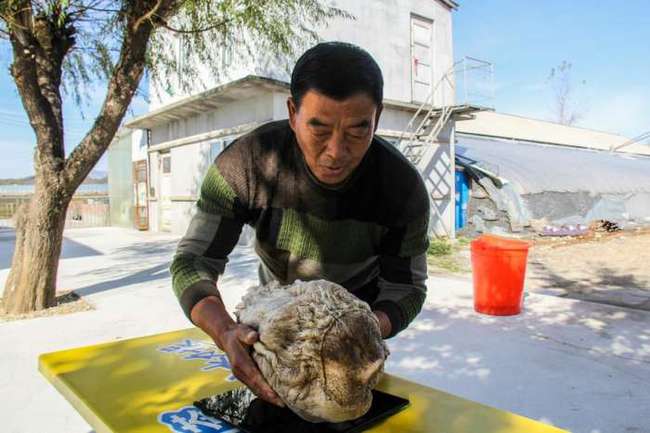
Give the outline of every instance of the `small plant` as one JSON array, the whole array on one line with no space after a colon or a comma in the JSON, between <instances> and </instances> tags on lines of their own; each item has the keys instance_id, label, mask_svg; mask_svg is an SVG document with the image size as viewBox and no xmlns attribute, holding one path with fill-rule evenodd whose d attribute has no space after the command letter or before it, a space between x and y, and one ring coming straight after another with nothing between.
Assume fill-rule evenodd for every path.
<instances>
[{"instance_id":1,"label":"small plant","mask_svg":"<svg viewBox=\"0 0 650 433\"><path fill-rule=\"evenodd\" d=\"M444 238L432 238L428 250L429 255L437 256L441 256L450 255L452 252L452 245L448 239Z\"/></svg>"},{"instance_id":2,"label":"small plant","mask_svg":"<svg viewBox=\"0 0 650 433\"><path fill-rule=\"evenodd\" d=\"M470 239L466 237L457 237L454 241L444 237L435 237L430 240L430 244L428 250L428 258L429 272L441 274L454 273L465 273L470 271L469 256L468 254Z\"/></svg>"}]
</instances>

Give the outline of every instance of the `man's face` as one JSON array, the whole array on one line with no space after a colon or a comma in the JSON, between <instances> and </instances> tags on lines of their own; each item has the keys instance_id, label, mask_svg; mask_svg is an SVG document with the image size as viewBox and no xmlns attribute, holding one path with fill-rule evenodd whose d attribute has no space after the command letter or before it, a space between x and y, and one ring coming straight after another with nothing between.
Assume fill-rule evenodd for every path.
<instances>
[{"instance_id":1,"label":"man's face","mask_svg":"<svg viewBox=\"0 0 650 433\"><path fill-rule=\"evenodd\" d=\"M299 110L291 97L287 101L290 125L296 136L298 143L308 167L318 180L325 184L334 185L341 183L351 174L360 163L368 149L377 126L382 107L376 105L370 96L364 93L359 93L340 101L330 98L310 89L303 97Z\"/></svg>"}]
</instances>

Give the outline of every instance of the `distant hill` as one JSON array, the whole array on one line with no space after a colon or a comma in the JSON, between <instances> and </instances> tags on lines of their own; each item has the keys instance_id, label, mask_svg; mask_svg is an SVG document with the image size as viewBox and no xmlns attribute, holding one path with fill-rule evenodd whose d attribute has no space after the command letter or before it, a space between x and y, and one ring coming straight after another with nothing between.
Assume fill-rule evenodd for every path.
<instances>
[{"instance_id":1,"label":"distant hill","mask_svg":"<svg viewBox=\"0 0 650 433\"><path fill-rule=\"evenodd\" d=\"M93 170L89 175L84 181L83 184L104 184L108 182L108 174L106 171L98 170ZM12 178L0 179L0 185L33 185L35 180L34 176L29 176L22 178Z\"/></svg>"},{"instance_id":2,"label":"distant hill","mask_svg":"<svg viewBox=\"0 0 650 433\"><path fill-rule=\"evenodd\" d=\"M34 176L28 176L30 177L20 178L14 178L0 179L0 185L11 185L15 184L22 185L29 185L34 184Z\"/></svg>"}]
</instances>

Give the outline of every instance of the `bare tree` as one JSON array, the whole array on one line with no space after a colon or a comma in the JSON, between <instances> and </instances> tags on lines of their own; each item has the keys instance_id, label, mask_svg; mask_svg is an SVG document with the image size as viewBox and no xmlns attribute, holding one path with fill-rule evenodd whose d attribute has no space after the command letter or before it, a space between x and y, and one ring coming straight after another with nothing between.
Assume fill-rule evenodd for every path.
<instances>
[{"instance_id":1,"label":"bare tree","mask_svg":"<svg viewBox=\"0 0 650 433\"><path fill-rule=\"evenodd\" d=\"M583 117L583 113L578 109L575 94L576 87L574 82L571 77L572 64L564 59L557 67L553 67L550 71L547 81L551 87L553 94L553 120L564 125L573 125ZM583 80L579 83L583 86L587 82Z\"/></svg>"},{"instance_id":2,"label":"bare tree","mask_svg":"<svg viewBox=\"0 0 650 433\"><path fill-rule=\"evenodd\" d=\"M233 34L248 33L258 46L263 43L271 53L291 54L298 42L317 37L311 29L335 17L350 17L342 10L323 5L319 0L0 0L0 42L10 44L12 54L10 71L36 137L36 148L34 157L35 187L32 199L17 218L16 243L10 272L4 289L4 307L10 313L20 313L47 308L55 304L56 279L66 213L73 194L110 144L140 83L145 68L163 83L177 77L184 89L190 88L198 73L197 64L181 64L168 47L170 34L182 34L186 48L192 52L196 61L208 66L217 74L219 45L228 41ZM63 117L62 95L68 94L80 101L89 85L107 82L107 93L95 121L81 141L67 155Z\"/></svg>"}]
</instances>

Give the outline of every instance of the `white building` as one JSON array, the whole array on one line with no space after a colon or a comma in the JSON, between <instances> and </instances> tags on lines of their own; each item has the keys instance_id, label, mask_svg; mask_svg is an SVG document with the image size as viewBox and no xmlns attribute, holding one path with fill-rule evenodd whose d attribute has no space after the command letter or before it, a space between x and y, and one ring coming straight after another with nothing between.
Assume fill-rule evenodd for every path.
<instances>
[{"instance_id":1,"label":"white building","mask_svg":"<svg viewBox=\"0 0 650 433\"><path fill-rule=\"evenodd\" d=\"M546 154L557 163L550 163L556 178L567 182L560 184L540 180L535 188L526 188L513 181L510 185L519 185L514 192L500 191L510 195L508 215L519 226L527 224L529 212L534 218L548 217L549 221L583 218L614 218L618 215L650 216L650 203L646 203L646 189L637 186L642 178L627 176L624 185L616 170L624 170L631 163L638 172L649 161L650 147L638 143L630 144L627 137L494 112L470 104L491 105L482 99L456 101L457 95L470 94L468 72L487 72L487 83L476 83L478 88L490 87L491 65L474 59L454 63L452 48L452 14L457 4L444 0L339 0L336 5L354 15L356 20L337 19L318 31L321 39L351 42L364 48L376 59L384 75L384 109L377 133L395 144L419 167L430 193L432 212L431 228L434 234L454 237L456 228L464 225L471 193L467 177L456 173L469 163L463 154L479 157L483 165L507 173L510 167L515 168L541 146L554 146ZM210 89L187 95L164 95L152 101L150 112L128 122L126 126L140 133L120 135L109 150L111 196L120 196L112 203L113 223L124 224L128 216L137 228L181 234L186 230L204 173L217 155L230 141L264 123L287 118L286 100L289 95L289 72L295 59L279 59L266 56L234 56L237 47L222 51L225 74L217 79L204 71L201 79ZM601 152L593 164L607 165L600 172L601 176L610 176L612 181L602 180L603 188L587 187L576 181L575 160L595 150ZM533 201L540 191L565 194L561 200L581 204L589 196L590 211L564 206L566 215L550 211L545 201ZM628 158L641 158L640 162L622 162L620 157L607 157L612 150L634 154ZM488 151L505 141L512 144L500 153ZM131 198L123 199L129 181L132 185ZM612 198L609 186L617 185L619 196ZM131 161L127 159L129 142L133 148ZM111 173L123 178L111 183ZM532 179L534 169L523 174ZM183 54L179 40L177 48L179 56ZM605 208L617 211L599 212ZM128 210L129 200L134 208Z\"/></svg>"},{"instance_id":2,"label":"white building","mask_svg":"<svg viewBox=\"0 0 650 433\"><path fill-rule=\"evenodd\" d=\"M228 75L216 80L206 75L204 79L211 83L209 90L189 95L163 96L153 101L150 112L127 123L127 128L146 131L147 203L147 228L156 231L168 231L180 234L186 230L204 173L215 157L230 141L264 123L287 118L286 100L289 95L289 68L263 55L253 58L239 57L234 60L231 52L224 51L224 61L228 63ZM453 75L447 74L453 66L451 14L456 5L452 0L341 0L336 4L357 18L353 21L335 18L327 28L317 30L322 41L335 40L353 43L367 50L378 62L384 77L384 109L377 134L396 143L418 108L428 99L437 107L454 105ZM440 124L434 140L439 142L435 152L422 158L423 171L431 173L427 182L432 194L432 226L438 232L453 236L453 175L454 171L453 142L453 115ZM432 117L441 117L439 112L431 112ZM291 66L296 59L285 59ZM434 92L435 83L441 83Z\"/></svg>"}]
</instances>

